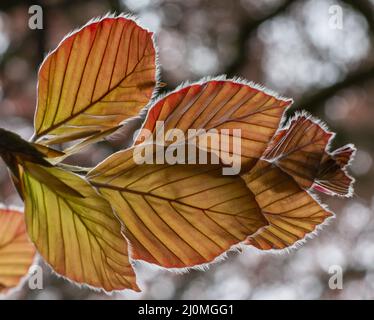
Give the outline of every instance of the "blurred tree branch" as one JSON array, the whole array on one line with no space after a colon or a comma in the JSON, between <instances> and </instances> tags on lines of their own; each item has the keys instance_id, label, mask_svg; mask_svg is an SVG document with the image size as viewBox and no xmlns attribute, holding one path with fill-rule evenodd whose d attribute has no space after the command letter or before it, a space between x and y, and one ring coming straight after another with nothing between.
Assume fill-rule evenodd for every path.
<instances>
[{"instance_id":1,"label":"blurred tree branch","mask_svg":"<svg viewBox=\"0 0 374 320\"><path fill-rule=\"evenodd\" d=\"M248 55L248 49L247 42L249 38L258 28L263 22L270 20L280 14L286 11L292 4L296 2L295 0L285 0L284 2L269 13L255 20L250 17L248 17L246 22L240 28L239 35L237 39L237 56L233 59L232 63L228 65L225 69L224 73L231 77L238 74L242 68L246 63Z\"/></svg>"},{"instance_id":2,"label":"blurred tree branch","mask_svg":"<svg viewBox=\"0 0 374 320\"><path fill-rule=\"evenodd\" d=\"M47 18L48 14L48 6L42 6L41 1L37 0L39 1L34 1L36 5L40 5L43 9L43 28L40 30L35 30L35 34L36 38L38 51L37 54L37 64L39 65L43 62L46 52L46 42L47 36L46 34L48 29L46 16Z\"/></svg>"},{"instance_id":3,"label":"blurred tree branch","mask_svg":"<svg viewBox=\"0 0 374 320\"><path fill-rule=\"evenodd\" d=\"M333 85L324 89L322 89L308 96L307 96L296 102L297 107L302 109L307 108L315 108L322 107L325 102L340 91L351 86L360 85L374 79L374 64L370 67L352 71L342 80L337 82ZM367 0L343 0L343 2L351 6L356 11L364 17L368 24L369 28L369 35L371 42L373 42L374 30L374 9L372 4Z\"/></svg>"},{"instance_id":4,"label":"blurred tree branch","mask_svg":"<svg viewBox=\"0 0 374 320\"><path fill-rule=\"evenodd\" d=\"M43 8L43 29L39 30L33 30L32 34L35 38L36 44L37 44L36 61L35 65L39 66L44 59L45 55L47 51L46 46L46 35L48 28L48 11L51 9L58 9L62 10L68 7L72 6L76 6L78 4L88 4L94 2L91 0L61 0L51 3L46 0L14 0L0 3L0 10L7 12L12 9L19 6L25 6L38 5ZM128 10L119 0L107 0L109 11L119 13ZM10 56L11 56L23 50L22 43L20 48L14 48L8 52L6 56ZM0 68L7 61L6 57L0 63ZM95 1L99 3L101 1L97 0Z\"/></svg>"},{"instance_id":5,"label":"blurred tree branch","mask_svg":"<svg viewBox=\"0 0 374 320\"><path fill-rule=\"evenodd\" d=\"M360 85L374 79L374 64L373 66L359 70L355 70L351 72L342 80L337 82L333 85L324 89L318 91L296 102L297 108L313 108L320 107L330 98L336 94L340 91L351 86ZM370 40L373 41L374 29L374 12L373 5L367 0L343 0L343 2L349 5L366 19L369 27Z\"/></svg>"},{"instance_id":6,"label":"blurred tree branch","mask_svg":"<svg viewBox=\"0 0 374 320\"><path fill-rule=\"evenodd\" d=\"M371 36L372 38L374 31L374 9L372 3L368 0L343 0L346 4L350 5L350 6L364 17L369 25Z\"/></svg>"},{"instance_id":7,"label":"blurred tree branch","mask_svg":"<svg viewBox=\"0 0 374 320\"><path fill-rule=\"evenodd\" d=\"M119 0L108 0L109 6L112 12L120 13L124 10L123 9L121 5Z\"/></svg>"},{"instance_id":8,"label":"blurred tree branch","mask_svg":"<svg viewBox=\"0 0 374 320\"><path fill-rule=\"evenodd\" d=\"M41 5L44 9L45 6L64 9L67 6L74 6L78 4L90 3L95 2L99 3L104 1L100 0L60 0L52 2L45 0L36 1L32 0L13 0L11 1L7 1L1 2L0 6L0 10L6 11L14 7L17 7L23 5L27 5L29 6L35 4ZM122 8L121 7L120 1L116 0L107 0L112 9L118 11Z\"/></svg>"},{"instance_id":9,"label":"blurred tree branch","mask_svg":"<svg viewBox=\"0 0 374 320\"><path fill-rule=\"evenodd\" d=\"M325 102L341 90L355 85L360 85L374 79L374 66L369 67L361 70L352 72L342 80L329 87L320 90L300 100L296 101L297 108L305 108L309 109L321 106Z\"/></svg>"},{"instance_id":10,"label":"blurred tree branch","mask_svg":"<svg viewBox=\"0 0 374 320\"><path fill-rule=\"evenodd\" d=\"M258 28L261 24L287 11L296 1L292 0L287 0L266 15L254 20L249 17L247 22L241 26L237 42L238 51L237 52L237 57L226 68L224 73L231 77L239 73L243 66L247 64L247 60L249 48L248 47L247 42L249 38ZM374 78L374 66L368 68L352 71L342 80L329 87L317 91L296 102L298 108L314 108L322 106L326 100L330 98L341 90L354 85L360 85ZM343 0L343 2L349 5L366 19L369 26L370 37L372 40L374 33L374 12L373 7L369 0Z\"/></svg>"}]
</instances>

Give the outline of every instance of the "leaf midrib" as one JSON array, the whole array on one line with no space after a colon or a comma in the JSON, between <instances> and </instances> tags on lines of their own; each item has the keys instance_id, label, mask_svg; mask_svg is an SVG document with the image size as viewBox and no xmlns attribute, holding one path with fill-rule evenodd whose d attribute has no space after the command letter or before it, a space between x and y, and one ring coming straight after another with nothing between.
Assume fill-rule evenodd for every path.
<instances>
[{"instance_id":1,"label":"leaf midrib","mask_svg":"<svg viewBox=\"0 0 374 320\"><path fill-rule=\"evenodd\" d=\"M173 202L183 206L186 206L203 212L206 213L207 211L210 212L227 216L232 217L234 217L247 218L236 214L229 214L227 213L214 210L208 208L206 209L199 207L183 202L180 201L176 199L169 198L154 194L125 188L111 185L110 186L104 183L90 181L91 185L99 189L101 188L105 189L109 189L121 192L126 192L142 196L143 197L152 197L160 199L169 202Z\"/></svg>"},{"instance_id":2,"label":"leaf midrib","mask_svg":"<svg viewBox=\"0 0 374 320\"><path fill-rule=\"evenodd\" d=\"M73 119L78 116L82 114L89 109L99 102L112 92L117 89L124 80L133 74L140 63L147 55L143 55L139 61L137 62L132 71L124 76L113 88L106 92L96 100L91 102L91 103L76 113L73 114L61 121L54 124L48 128L40 131L39 133L35 134L31 141L34 142L38 140L41 137L47 134Z\"/></svg>"}]
</instances>

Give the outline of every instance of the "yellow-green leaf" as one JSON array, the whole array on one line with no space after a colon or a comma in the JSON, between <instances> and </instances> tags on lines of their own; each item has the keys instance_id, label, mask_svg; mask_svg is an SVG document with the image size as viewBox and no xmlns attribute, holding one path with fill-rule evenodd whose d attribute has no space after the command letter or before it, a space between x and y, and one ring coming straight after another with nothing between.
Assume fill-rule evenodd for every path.
<instances>
[{"instance_id":1,"label":"yellow-green leaf","mask_svg":"<svg viewBox=\"0 0 374 320\"><path fill-rule=\"evenodd\" d=\"M121 234L122 230L121 225L115 216L109 203L103 198L82 178L72 173L56 168L48 168L29 163L23 163L24 171L23 177L25 204L25 210L28 233L42 256L53 268L56 272L80 284L85 284L108 291L125 289L129 288L138 290L133 269L129 261L127 242ZM75 189L75 193L70 191Z\"/></svg>"}]
</instances>

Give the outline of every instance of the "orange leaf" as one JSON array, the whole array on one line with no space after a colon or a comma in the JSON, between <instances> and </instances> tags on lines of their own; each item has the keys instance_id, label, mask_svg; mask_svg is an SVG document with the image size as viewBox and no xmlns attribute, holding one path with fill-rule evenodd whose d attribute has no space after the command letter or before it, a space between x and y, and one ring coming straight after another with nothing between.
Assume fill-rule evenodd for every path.
<instances>
[{"instance_id":1,"label":"orange leaf","mask_svg":"<svg viewBox=\"0 0 374 320\"><path fill-rule=\"evenodd\" d=\"M24 215L20 212L15 210L1 208L0 211L0 293L5 293L10 289L16 287L24 276L26 276L35 256L35 248L29 240L27 236L24 219Z\"/></svg>"},{"instance_id":2,"label":"orange leaf","mask_svg":"<svg viewBox=\"0 0 374 320\"><path fill-rule=\"evenodd\" d=\"M190 267L210 262L235 245L241 242L265 225L266 221L261 213L253 195L239 176L222 176L222 169L220 165L149 164L139 165L134 162L134 153L139 152L135 147L112 155L87 174L88 179L112 205L125 227L125 234L131 244L131 258L144 260L164 267L173 268Z\"/></svg>"},{"instance_id":3,"label":"orange leaf","mask_svg":"<svg viewBox=\"0 0 374 320\"><path fill-rule=\"evenodd\" d=\"M33 140L47 145L58 142L68 142L94 134L99 134L116 126L125 119L136 116L139 110L149 102L156 83L156 73L155 50L152 37L152 33L140 27L132 20L121 16L116 17L106 17L89 23L79 30L74 32L65 38L56 49L44 61L39 72L38 95L37 111L35 117L35 132Z\"/></svg>"},{"instance_id":4,"label":"orange leaf","mask_svg":"<svg viewBox=\"0 0 374 320\"><path fill-rule=\"evenodd\" d=\"M335 194L348 197L351 193L352 185L354 181L348 174L345 169L354 152L354 147L349 145L330 153L329 146L334 134L328 131L325 127L308 115L302 114L293 118L286 127L281 129L275 136L264 153L263 158L275 164L285 172L292 176L301 187L305 189L313 188L331 194Z\"/></svg>"},{"instance_id":5,"label":"orange leaf","mask_svg":"<svg viewBox=\"0 0 374 320\"><path fill-rule=\"evenodd\" d=\"M241 160L245 167L241 172L247 186L255 196L255 200L269 224L254 235L249 236L247 241L261 249L284 248L292 245L301 240L333 214L325 210L313 196L304 190L309 188L318 181L318 177L327 177L325 169L328 165L328 159L324 160L328 143L332 135L317 123L307 117L297 117L273 138L285 109L292 101L280 99L244 84L239 84L232 81L211 81L206 83L194 85L176 91L159 100L149 111L143 128L135 144L139 145L145 138L149 138L149 132L153 133L153 139L160 132L175 128L181 129L186 133L188 129L240 129L242 134ZM334 171L328 171L342 184L346 184L346 180L338 179L345 165L338 164ZM346 151L340 158L342 163L351 155ZM160 128L156 126L156 121L164 121L164 126ZM262 157L268 161L258 160Z\"/></svg>"},{"instance_id":6,"label":"orange leaf","mask_svg":"<svg viewBox=\"0 0 374 320\"><path fill-rule=\"evenodd\" d=\"M240 148L235 148L233 144L238 142L232 139L228 148L219 154L224 157L223 153L234 154L236 149L241 157L241 165L249 170L261 156L277 129L286 108L293 102L289 99L283 99L258 88L232 80L213 80L207 82L195 84L176 90L158 101L149 111L145 122L136 142L137 145L149 136L149 131L157 135L156 121L165 121L162 129L166 132L170 129L181 129L186 133L188 129L202 129L206 130L217 129L219 134L224 129L229 129L229 136L233 135L232 129L241 130ZM213 151L218 151L199 142L199 147Z\"/></svg>"},{"instance_id":7,"label":"orange leaf","mask_svg":"<svg viewBox=\"0 0 374 320\"><path fill-rule=\"evenodd\" d=\"M349 144L336 150L331 153L326 151L323 156L313 187L316 190L332 195L336 195L348 197L353 194L353 188L354 178L349 175L346 169L354 155L356 150L354 146Z\"/></svg>"},{"instance_id":8,"label":"orange leaf","mask_svg":"<svg viewBox=\"0 0 374 320\"><path fill-rule=\"evenodd\" d=\"M271 249L282 249L293 245L315 230L316 226L322 224L327 218L332 216L333 214L319 204L317 200L310 194L299 186L292 177L267 161L259 160L255 167L248 174L241 175L248 187L254 193L256 201L269 223L269 225L262 229L254 236L248 238L248 243L260 249L266 250Z\"/></svg>"}]
</instances>

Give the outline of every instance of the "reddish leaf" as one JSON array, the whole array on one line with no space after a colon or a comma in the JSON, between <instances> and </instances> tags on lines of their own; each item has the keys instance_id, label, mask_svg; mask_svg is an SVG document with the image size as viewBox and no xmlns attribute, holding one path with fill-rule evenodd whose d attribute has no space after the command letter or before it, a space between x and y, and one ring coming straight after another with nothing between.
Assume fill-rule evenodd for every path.
<instances>
[{"instance_id":1,"label":"reddish leaf","mask_svg":"<svg viewBox=\"0 0 374 320\"><path fill-rule=\"evenodd\" d=\"M292 176L302 188L307 189L313 187L318 190L331 194L346 196L350 196L353 180L346 171L345 168L354 152L354 148L349 145L330 153L329 148L329 144L334 135L318 122L309 116L305 115L296 115L287 126L278 132L272 140L264 153L263 158L275 164L285 172Z\"/></svg>"},{"instance_id":2,"label":"reddish leaf","mask_svg":"<svg viewBox=\"0 0 374 320\"><path fill-rule=\"evenodd\" d=\"M26 276L35 256L35 248L29 240L26 231L24 219L24 215L19 211L7 209L0 209L0 293L5 293L10 289L16 287L24 276Z\"/></svg>"},{"instance_id":3,"label":"reddish leaf","mask_svg":"<svg viewBox=\"0 0 374 320\"><path fill-rule=\"evenodd\" d=\"M217 257L256 232L267 223L261 213L253 195L239 176L222 176L222 167L218 165L191 165L147 164L139 165L135 163L133 153L139 152L135 147L127 150L116 153L108 158L87 174L88 179L112 205L125 227L125 234L130 241L132 258L144 260L167 268L184 268L211 262Z\"/></svg>"},{"instance_id":4,"label":"reddish leaf","mask_svg":"<svg viewBox=\"0 0 374 320\"><path fill-rule=\"evenodd\" d=\"M217 129L219 134L224 129L230 129L229 136L233 135L232 129L237 129L241 131L241 147L238 148L242 166L248 169L255 164L256 160L260 158L277 129L286 108L291 104L293 100L281 98L253 86L232 80L214 80L203 83L195 84L174 91L158 101L149 111L141 132L135 144L141 143L143 139L149 137L149 131L157 135L156 121L165 121L162 129L166 132L170 129L181 129L186 133L188 129L201 129L208 130ZM232 145L237 141L231 140L228 150L218 150L222 153L234 153L236 149ZM217 151L205 145L199 144L199 148L206 148L210 151ZM202 137L203 133L198 135Z\"/></svg>"},{"instance_id":5,"label":"reddish leaf","mask_svg":"<svg viewBox=\"0 0 374 320\"><path fill-rule=\"evenodd\" d=\"M260 160L250 172L242 176L250 190L254 193L256 201L265 217L269 221L269 226L265 227L254 236L248 237L248 243L260 249L266 250L271 249L282 249L293 245L297 242L305 238L306 234L313 232L317 226L323 223L328 218L333 214L321 206L313 196L299 186L291 176L287 174L277 167L266 161Z\"/></svg>"}]
</instances>

